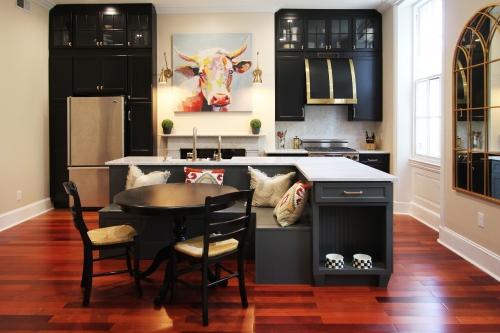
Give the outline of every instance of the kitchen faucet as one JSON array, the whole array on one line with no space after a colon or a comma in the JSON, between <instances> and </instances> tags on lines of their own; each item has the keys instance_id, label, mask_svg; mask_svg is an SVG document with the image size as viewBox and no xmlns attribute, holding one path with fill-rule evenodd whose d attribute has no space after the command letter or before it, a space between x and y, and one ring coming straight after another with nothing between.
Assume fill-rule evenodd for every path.
<instances>
[{"instance_id":1,"label":"kitchen faucet","mask_svg":"<svg viewBox=\"0 0 500 333\"><path fill-rule=\"evenodd\" d=\"M218 153L215 153L214 151L214 155L213 157L217 159L218 162L222 161L221 160L221 136L219 136L218 139Z\"/></svg>"},{"instance_id":2,"label":"kitchen faucet","mask_svg":"<svg viewBox=\"0 0 500 333\"><path fill-rule=\"evenodd\" d=\"M193 129L193 149L191 153L188 152L187 155L188 159L190 156L193 162L197 160L196 146L197 130L195 126Z\"/></svg>"}]
</instances>

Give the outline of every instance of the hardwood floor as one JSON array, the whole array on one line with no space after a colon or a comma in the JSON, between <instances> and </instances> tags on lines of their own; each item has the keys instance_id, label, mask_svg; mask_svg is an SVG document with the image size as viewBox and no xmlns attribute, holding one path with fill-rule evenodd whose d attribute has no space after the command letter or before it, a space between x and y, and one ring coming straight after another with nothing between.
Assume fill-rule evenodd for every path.
<instances>
[{"instance_id":1,"label":"hardwood floor","mask_svg":"<svg viewBox=\"0 0 500 333\"><path fill-rule=\"evenodd\" d=\"M0 332L196 332L201 331L224 332L430 332L500 332L500 283L436 242L438 233L408 216L395 215L394 240L395 271L387 288L362 286L254 285L254 263L249 261L246 266L246 274L249 307L242 310L236 280L231 280L229 286L212 291L210 297L210 326L204 328L201 323L201 295L179 285L177 304L154 307L153 302L161 284L164 266L142 282L144 294L140 299L134 287L133 279L126 275L95 278L89 307L84 309L81 305L83 294L80 284L83 254L81 240L71 221L69 211L58 208L0 233ZM84 216L90 229L97 227L97 212L85 212ZM124 267L122 260L99 264L101 268ZM143 261L141 267L147 268L149 262Z\"/></svg>"}]
</instances>

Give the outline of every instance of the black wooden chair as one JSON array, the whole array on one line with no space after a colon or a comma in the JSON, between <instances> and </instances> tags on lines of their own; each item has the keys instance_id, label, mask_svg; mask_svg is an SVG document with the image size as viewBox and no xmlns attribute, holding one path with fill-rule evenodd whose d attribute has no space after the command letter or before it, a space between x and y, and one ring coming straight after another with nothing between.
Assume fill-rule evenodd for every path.
<instances>
[{"instance_id":1,"label":"black wooden chair","mask_svg":"<svg viewBox=\"0 0 500 333\"><path fill-rule=\"evenodd\" d=\"M91 292L93 277L110 275L128 273L135 278L135 285L140 296L142 296L142 290L140 284L139 257L139 236L135 229L129 225L122 225L88 230L83 218L80 199L75 183L71 181L62 183L67 193L72 196L74 205L70 207L74 225L79 232L84 244L84 263L81 283L81 287L85 287L84 295L83 306L88 306ZM115 258L125 256L126 260L127 270L93 273L93 262L102 260ZM93 251L98 250L121 249L125 251L119 254L93 258ZM130 258L130 252L134 256L134 269L132 269Z\"/></svg>"},{"instance_id":2,"label":"black wooden chair","mask_svg":"<svg viewBox=\"0 0 500 333\"><path fill-rule=\"evenodd\" d=\"M244 262L248 232L254 226L250 225L251 205L254 190L246 190L213 197L207 197L205 201L204 226L204 231L203 235L174 244L171 249L169 265L170 269L170 279L172 284L171 299L171 305L175 302L177 291L177 282L202 293L203 326L208 326L208 287L215 286L237 276L239 284L239 290L243 308L247 308L248 306L245 284L244 269ZM246 206L239 215L232 215L229 220L217 221L213 219L211 205L235 202L241 200L246 200ZM201 286L196 286L178 278L184 274L201 270L202 275ZM222 265L223 260L237 260L237 269L236 273ZM215 265L215 281L208 281L209 269L211 265ZM177 263L181 258L192 264L178 270ZM221 269L226 272L225 276L221 278Z\"/></svg>"}]
</instances>

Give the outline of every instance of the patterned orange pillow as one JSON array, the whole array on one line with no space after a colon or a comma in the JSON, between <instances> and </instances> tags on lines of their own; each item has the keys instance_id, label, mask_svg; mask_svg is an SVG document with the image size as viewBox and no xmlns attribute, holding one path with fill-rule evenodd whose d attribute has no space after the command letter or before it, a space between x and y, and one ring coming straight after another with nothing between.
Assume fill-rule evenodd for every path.
<instances>
[{"instance_id":1,"label":"patterned orange pillow","mask_svg":"<svg viewBox=\"0 0 500 333\"><path fill-rule=\"evenodd\" d=\"M277 218L279 224L284 227L294 224L302 215L307 205L309 194L308 188L309 190L310 186L304 184L299 180L284 194L283 198L279 201L274 210L273 213Z\"/></svg>"},{"instance_id":2,"label":"patterned orange pillow","mask_svg":"<svg viewBox=\"0 0 500 333\"><path fill-rule=\"evenodd\" d=\"M211 170L193 169L195 168L184 167L185 175L186 176L185 181L187 183L203 183L216 184L223 185L223 178L225 171L224 169Z\"/></svg>"}]
</instances>

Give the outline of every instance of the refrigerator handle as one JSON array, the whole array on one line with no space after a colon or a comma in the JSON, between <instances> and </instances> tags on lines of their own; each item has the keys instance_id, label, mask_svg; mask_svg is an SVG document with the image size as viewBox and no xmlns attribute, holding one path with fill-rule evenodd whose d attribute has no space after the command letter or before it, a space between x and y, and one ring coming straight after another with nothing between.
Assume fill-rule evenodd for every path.
<instances>
[{"instance_id":1,"label":"refrigerator handle","mask_svg":"<svg viewBox=\"0 0 500 333\"><path fill-rule=\"evenodd\" d=\"M132 120L131 119L130 115L131 117L131 112L129 109L128 114L128 121Z\"/></svg>"}]
</instances>

